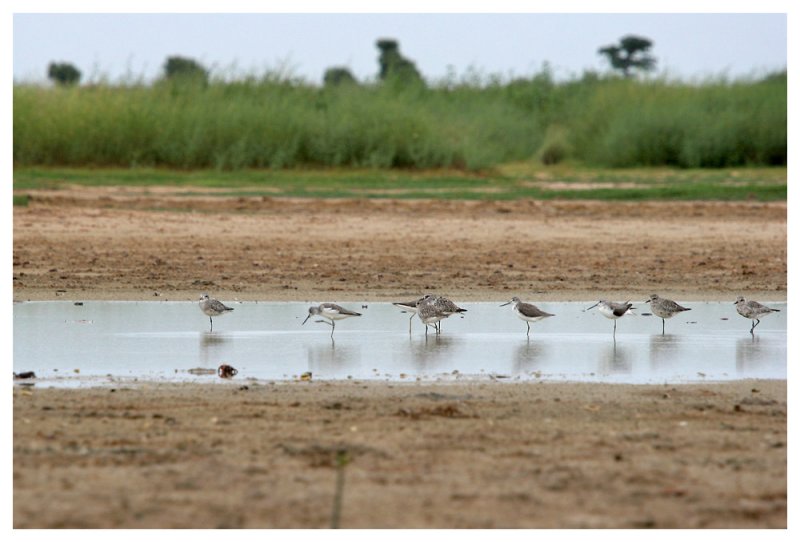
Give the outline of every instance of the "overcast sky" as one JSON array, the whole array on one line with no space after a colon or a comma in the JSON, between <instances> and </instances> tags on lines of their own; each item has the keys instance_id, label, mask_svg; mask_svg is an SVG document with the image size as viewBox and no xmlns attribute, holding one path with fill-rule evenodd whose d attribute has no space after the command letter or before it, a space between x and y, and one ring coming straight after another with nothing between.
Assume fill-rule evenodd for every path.
<instances>
[{"instance_id":1,"label":"overcast sky","mask_svg":"<svg viewBox=\"0 0 800 542\"><path fill-rule=\"evenodd\" d=\"M399 40L402 54L412 60L427 79L443 78L450 66L460 76L471 66L486 74L525 76L536 72L548 61L558 79L580 74L587 69L605 71L607 65L596 49L614 43L625 34L643 35L654 42L652 53L658 60L658 72L688 80L724 74L733 77L759 75L787 67L787 19L785 14L546 14L542 13L508 14L179 14L78 14L14 13L13 18L13 76L15 81L46 81L47 64L53 60L74 63L84 74L84 80L103 75L114 81L128 74L150 80L161 73L166 56L179 55L195 58L216 73L262 72L281 67L316 84L329 66L346 66L360 81L375 77L378 70L376 39L386 37Z\"/></svg>"}]
</instances>

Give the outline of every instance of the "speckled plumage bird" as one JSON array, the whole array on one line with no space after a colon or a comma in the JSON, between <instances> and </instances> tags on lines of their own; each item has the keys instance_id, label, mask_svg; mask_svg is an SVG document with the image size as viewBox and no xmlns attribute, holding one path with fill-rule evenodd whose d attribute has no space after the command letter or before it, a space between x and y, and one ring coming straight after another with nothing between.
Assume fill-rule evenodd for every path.
<instances>
[{"instance_id":1,"label":"speckled plumage bird","mask_svg":"<svg viewBox=\"0 0 800 542\"><path fill-rule=\"evenodd\" d=\"M208 294L205 293L200 296L199 306L202 312L209 317L211 327L210 331L213 331L213 321L212 317L222 315L235 309L228 307L216 299L210 298Z\"/></svg>"},{"instance_id":2,"label":"speckled plumage bird","mask_svg":"<svg viewBox=\"0 0 800 542\"><path fill-rule=\"evenodd\" d=\"M781 312L777 309L770 308L755 301L748 301L742 296L738 296L735 302L737 313L744 317L753 320L750 333L754 335L754 329L760 322L760 318L772 313L773 312Z\"/></svg>"},{"instance_id":3,"label":"speckled plumage bird","mask_svg":"<svg viewBox=\"0 0 800 542\"><path fill-rule=\"evenodd\" d=\"M662 320L662 334L664 334L665 326L665 320L681 312L691 310L691 308L682 307L674 301L660 297L656 294L651 294L649 299L644 303L650 303L653 314L661 318Z\"/></svg>"}]
</instances>

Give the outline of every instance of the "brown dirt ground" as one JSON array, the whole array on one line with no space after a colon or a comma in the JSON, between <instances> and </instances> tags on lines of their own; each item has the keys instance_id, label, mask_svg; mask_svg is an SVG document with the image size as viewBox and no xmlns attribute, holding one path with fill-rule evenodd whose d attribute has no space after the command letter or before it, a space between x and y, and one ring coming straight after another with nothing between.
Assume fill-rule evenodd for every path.
<instances>
[{"instance_id":1,"label":"brown dirt ground","mask_svg":"<svg viewBox=\"0 0 800 542\"><path fill-rule=\"evenodd\" d=\"M220 382L215 384L142 384L132 387L71 390L14 388L14 527L19 528L297 528L330 527L336 489L336 457L339 449L348 453L341 503L341 528L787 528L787 381L741 381L732 383L671 386L544 383L291 383Z\"/></svg>"},{"instance_id":2,"label":"brown dirt ground","mask_svg":"<svg viewBox=\"0 0 800 542\"><path fill-rule=\"evenodd\" d=\"M32 193L30 206L14 208L14 296L17 300L70 298L195 300L204 290L222 300L402 300L430 290L464 300L501 300L515 295L532 300L646 299L653 292L675 299L733 299L740 294L764 301L785 300L787 287L786 203L658 202L624 203L537 201L498 202L233 198L134 192L121 189L77 189Z\"/></svg>"},{"instance_id":3,"label":"brown dirt ground","mask_svg":"<svg viewBox=\"0 0 800 542\"><path fill-rule=\"evenodd\" d=\"M329 527L335 492L337 450L346 451L341 527L787 527L787 381L744 381L715 384L663 386L545 383L272 383L237 380L215 384L156 384L71 390L14 387L14 527ZM14 207L14 299L195 299L204 290L223 300L397 300L434 290L462 300L497 300L516 295L533 300L645 299L652 291L678 299L732 299L740 293L765 301L787 298L786 203L681 203L338 201L226 198L116 189L76 189L33 193L29 207Z\"/></svg>"}]
</instances>

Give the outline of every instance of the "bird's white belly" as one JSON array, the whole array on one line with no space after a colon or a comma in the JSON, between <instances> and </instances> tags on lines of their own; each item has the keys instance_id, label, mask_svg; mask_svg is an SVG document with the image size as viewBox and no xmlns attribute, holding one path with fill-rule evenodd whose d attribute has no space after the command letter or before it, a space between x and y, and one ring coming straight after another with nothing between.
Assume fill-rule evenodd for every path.
<instances>
[{"instance_id":1,"label":"bird's white belly","mask_svg":"<svg viewBox=\"0 0 800 542\"><path fill-rule=\"evenodd\" d=\"M613 310L609 307L604 305L600 305L598 308L601 314L607 318L611 319L615 319L620 318L614 314Z\"/></svg>"},{"instance_id":2,"label":"bird's white belly","mask_svg":"<svg viewBox=\"0 0 800 542\"><path fill-rule=\"evenodd\" d=\"M518 311L515 311L516 315L522 320L529 322L536 322L541 320L546 317L542 316L538 316L534 317L527 316Z\"/></svg>"},{"instance_id":3,"label":"bird's white belly","mask_svg":"<svg viewBox=\"0 0 800 542\"><path fill-rule=\"evenodd\" d=\"M346 318L352 315L343 314L337 311L329 309L323 309L320 315L328 319L333 320L338 320Z\"/></svg>"}]
</instances>

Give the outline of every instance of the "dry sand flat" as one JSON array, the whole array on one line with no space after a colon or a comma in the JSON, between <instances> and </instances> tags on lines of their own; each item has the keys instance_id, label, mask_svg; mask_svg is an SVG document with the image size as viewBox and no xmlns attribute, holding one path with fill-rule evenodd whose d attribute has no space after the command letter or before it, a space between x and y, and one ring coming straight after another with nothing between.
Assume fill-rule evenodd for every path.
<instances>
[{"instance_id":1,"label":"dry sand flat","mask_svg":"<svg viewBox=\"0 0 800 542\"><path fill-rule=\"evenodd\" d=\"M215 385L157 384L76 390L14 389L14 526L18 528L171 527L314 528L330 526L335 491L337 451L347 452L340 527L563 528L603 527L634 528L785 528L787 495L786 381L759 381L671 386L499 382L431 384L289 382L270 385L236 380Z\"/></svg>"},{"instance_id":2,"label":"dry sand flat","mask_svg":"<svg viewBox=\"0 0 800 542\"><path fill-rule=\"evenodd\" d=\"M299 200L260 198L223 198L134 192L118 189L74 189L55 192L33 192L29 206L14 208L14 299L156 299L194 299L205 290L220 299L263 300L398 300L430 290L464 300L499 300L515 295L540 300L636 299L656 292L674 299L727 300L741 294L764 301L786 299L787 282L786 203L658 202L623 203L514 201L510 202L362 200Z\"/></svg>"}]
</instances>

